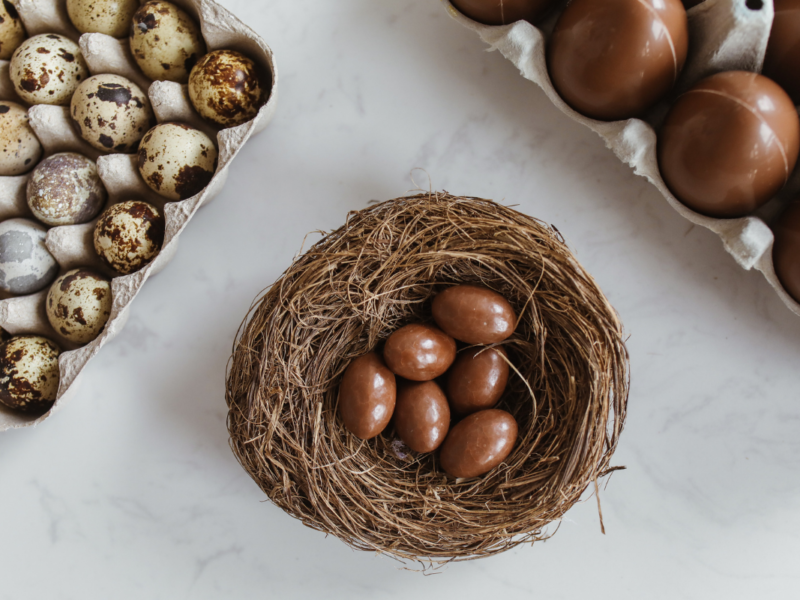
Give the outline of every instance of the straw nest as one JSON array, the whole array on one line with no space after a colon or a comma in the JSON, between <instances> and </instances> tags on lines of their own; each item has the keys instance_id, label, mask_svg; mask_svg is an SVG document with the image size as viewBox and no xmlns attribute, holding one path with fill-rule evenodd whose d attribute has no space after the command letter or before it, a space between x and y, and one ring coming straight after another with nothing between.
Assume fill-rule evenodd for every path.
<instances>
[{"instance_id":1,"label":"straw nest","mask_svg":"<svg viewBox=\"0 0 800 600\"><path fill-rule=\"evenodd\" d=\"M597 285L576 260L556 230L535 219L489 200L428 193L383 202L348 215L346 224L317 242L256 300L239 331L228 370L226 396L231 447L247 472L274 503L308 526L336 536L354 548L382 552L400 559L437 563L488 556L553 534L548 524L558 520L588 490L597 492L597 481L614 469L608 465L623 426L628 392L628 360L619 319ZM514 335L503 343L516 370L498 407L513 413L520 427L516 447L503 465L481 477L454 481L440 469L436 454L414 455L402 446L390 425L378 438L363 442L347 432L337 415L338 382L351 359L377 348L394 330L410 322L430 321L432 296L453 283L478 283L500 292L515 308L520 318Z\"/></svg>"}]
</instances>

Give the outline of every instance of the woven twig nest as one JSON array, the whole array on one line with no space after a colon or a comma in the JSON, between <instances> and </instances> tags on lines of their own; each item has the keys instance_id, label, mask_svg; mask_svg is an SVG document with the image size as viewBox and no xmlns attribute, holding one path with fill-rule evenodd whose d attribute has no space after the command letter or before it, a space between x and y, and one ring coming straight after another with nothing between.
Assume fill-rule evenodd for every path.
<instances>
[{"instance_id":1,"label":"woven twig nest","mask_svg":"<svg viewBox=\"0 0 800 600\"><path fill-rule=\"evenodd\" d=\"M229 366L227 384L228 422L232 449L248 473L275 504L310 527L335 535L354 548L387 553L398 558L438 562L482 557L549 536L545 525L557 520L610 470L609 462L623 426L628 392L628 365L622 327L613 308L552 227L489 200L433 193L395 199L349 214L346 225L324 237L303 255L256 301L240 330ZM515 333L503 343L516 370L498 407L515 415L520 435L510 456L501 466L478 478L454 480L441 471L436 454L413 455L397 440L391 424L378 438L363 442L347 432L337 414L338 383L350 360L380 346L393 331L408 323L430 321L432 297L453 283L479 283L504 295L520 317Z\"/></svg>"}]
</instances>

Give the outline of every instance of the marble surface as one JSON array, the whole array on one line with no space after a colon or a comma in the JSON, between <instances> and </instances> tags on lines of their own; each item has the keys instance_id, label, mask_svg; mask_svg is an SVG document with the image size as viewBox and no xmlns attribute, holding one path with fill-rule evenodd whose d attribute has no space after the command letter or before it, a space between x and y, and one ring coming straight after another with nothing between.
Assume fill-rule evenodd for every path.
<instances>
[{"instance_id":1,"label":"marble surface","mask_svg":"<svg viewBox=\"0 0 800 600\"><path fill-rule=\"evenodd\" d=\"M739 269L712 233L688 226L648 184L619 163L596 136L558 113L534 84L524 81L498 53L486 53L479 39L448 18L438 0L222 1L261 34L275 50L284 88L275 122L240 153L224 193L197 215L183 237L177 258L137 297L127 329L92 362L76 398L41 427L0 434L0 599L51 598L437 598L445 596L566 599L797 598L800 594L800 381L800 325L759 275ZM238 465L228 447L223 394L225 366L237 326L256 294L280 275L310 231L338 227L348 211L431 184L434 189L498 199L556 225L617 308L630 335L632 382L628 421L614 463L622 466L601 495L607 535L601 535L594 500L574 507L551 540L481 561L452 565L432 577L405 570L389 559L351 551L337 540L309 530L268 503Z\"/></svg>"}]
</instances>

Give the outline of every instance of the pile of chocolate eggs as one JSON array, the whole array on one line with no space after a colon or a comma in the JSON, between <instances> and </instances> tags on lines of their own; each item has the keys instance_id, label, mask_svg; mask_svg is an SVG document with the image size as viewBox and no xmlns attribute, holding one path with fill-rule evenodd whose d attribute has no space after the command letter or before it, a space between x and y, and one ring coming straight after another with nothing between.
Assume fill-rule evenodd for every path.
<instances>
[{"instance_id":1,"label":"pile of chocolate eggs","mask_svg":"<svg viewBox=\"0 0 800 600\"><path fill-rule=\"evenodd\" d=\"M614 121L640 117L660 122L657 128L657 159L661 176L674 197L697 214L718 219L739 218L753 214L784 188L795 168L800 150L800 122L796 107L800 102L800 0L774 0L774 18L761 74L744 71L724 71L706 77L676 97L674 89L692 46L685 9L701 4L701 0L571 0L558 16L544 51L550 80L563 101L581 115L600 121ZM474 20L489 25L501 25L524 19L535 24L562 5L554 0L450 0L455 8ZM788 293L800 303L800 226L794 204L771 224L775 237L773 260L777 276ZM659 103L666 103L666 117L661 121ZM752 5L760 10L761 2Z\"/></svg>"},{"instance_id":2,"label":"pile of chocolate eggs","mask_svg":"<svg viewBox=\"0 0 800 600\"><path fill-rule=\"evenodd\" d=\"M432 305L432 314L435 324L411 323L395 331L385 340L382 356L373 351L355 359L348 365L339 387L338 412L346 428L356 437L367 440L378 436L393 422L395 434L411 450L418 453L438 452L439 463L446 473L457 478L475 477L486 473L503 463L515 446L518 430L516 420L509 412L495 408L503 395L509 376L509 357L500 344L514 333L517 318L511 305L499 294L485 287L464 284L452 286L435 296ZM458 352L457 341L464 346Z\"/></svg>"},{"instance_id":3,"label":"pile of chocolate eggs","mask_svg":"<svg viewBox=\"0 0 800 600\"><path fill-rule=\"evenodd\" d=\"M103 34L118 39L127 38L133 62L144 76L138 84L116 73L91 73L78 42L60 33L43 33L29 37L13 0L0 2L0 60L6 60L14 97L0 98L0 176L23 179L27 204L22 216L0 221L0 298L45 294L44 311L54 335L27 335L24 328L13 337L5 333L0 347L0 406L23 412L45 412L56 398L59 379L58 356L63 348L75 348L93 341L104 329L112 311L112 278L137 272L159 255L165 238L164 203L195 197L209 184L217 169L218 149L209 134L184 122L158 122L146 88L139 87L145 79L181 83L194 111L208 123L208 132L240 125L254 118L271 95L272 75L239 51L221 49L208 52L199 25L186 11L172 2L128 0L66 0L65 8L72 25L82 34ZM35 105L66 106L76 135L88 145L82 152L58 152L48 155L29 122L28 107ZM49 227L91 226L94 234L86 238L97 257L96 263L64 269L46 246ZM113 197L106 189L94 157L110 154L130 154L150 198Z\"/></svg>"}]
</instances>

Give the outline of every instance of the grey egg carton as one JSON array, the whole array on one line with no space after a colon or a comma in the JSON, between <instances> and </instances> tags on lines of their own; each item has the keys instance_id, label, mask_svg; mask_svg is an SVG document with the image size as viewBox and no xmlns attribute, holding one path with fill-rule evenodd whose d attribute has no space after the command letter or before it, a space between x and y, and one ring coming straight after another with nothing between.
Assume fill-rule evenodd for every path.
<instances>
[{"instance_id":1,"label":"grey egg carton","mask_svg":"<svg viewBox=\"0 0 800 600\"><path fill-rule=\"evenodd\" d=\"M81 139L74 129L66 106L35 105L29 108L30 122L44 149L44 156L63 151L79 152L97 161L99 174L109 194L108 205L131 199L146 200L163 211L167 223L163 248L153 261L134 274L118 276L103 265L93 248L93 230L97 220L84 224L53 227L47 232L46 245L59 264L61 273L77 267L89 267L112 277L112 311L105 328L95 340L79 348L67 341L50 326L45 313L47 289L32 295L0 299L0 326L12 334L32 333L47 336L66 350L59 356L60 380L57 398L51 410L42 416L17 413L0 407L0 431L36 425L49 417L75 394L83 369L105 344L118 335L127 321L131 303L148 278L163 269L175 254L180 235L196 211L218 194L225 182L231 162L250 137L263 129L273 117L277 99L278 77L271 49L258 35L227 10L212 0L169 0L185 9L198 22L209 50L230 49L242 52L272 74L272 90L268 100L251 121L236 127L220 129L201 119L190 103L185 85L166 81L152 82L141 73L131 55L127 39L117 39L101 34L80 34L72 25L66 13L65 0L17 0L17 7L29 36L45 33L59 33L79 42L91 74L111 73L126 77L148 92L157 122L180 121L196 127L215 139L219 150L218 168L209 185L200 193L186 200L169 202L152 191L144 182L138 172L136 155L102 154ZM0 177L0 221L15 217L34 219L26 201L27 175ZM0 61L0 98L24 104L15 93L9 77L9 61Z\"/></svg>"},{"instance_id":2,"label":"grey egg carton","mask_svg":"<svg viewBox=\"0 0 800 600\"><path fill-rule=\"evenodd\" d=\"M523 77L539 85L555 106L572 119L588 127L601 136L609 148L638 175L645 177L657 188L675 210L692 223L707 228L719 236L727 250L744 269L758 269L791 311L800 316L800 305L782 287L776 275L772 258L773 234L768 224L781 209L785 201L800 193L800 165L795 171L784 190L780 194L751 216L733 219L716 219L699 214L686 207L670 192L659 172L656 150L657 130L668 109L670 100L705 77L721 71L740 70L760 72L763 62L774 14L772 0L764 0L760 8L751 9L746 6L747 0L706 0L687 11L690 37L690 47L685 67L671 97L657 106L644 117L612 122L604 122L585 117L568 106L561 98L550 81L545 58L546 43L560 10L549 16L537 27L523 21L503 26L488 26L475 22L461 13L447 0L442 0L450 16L462 25L475 32L493 50L497 50L517 67Z\"/></svg>"}]
</instances>

